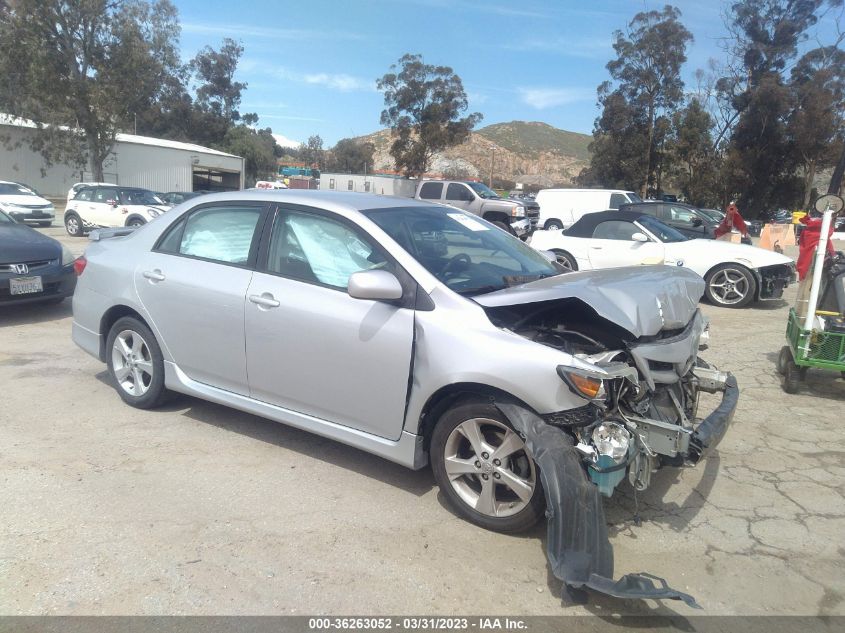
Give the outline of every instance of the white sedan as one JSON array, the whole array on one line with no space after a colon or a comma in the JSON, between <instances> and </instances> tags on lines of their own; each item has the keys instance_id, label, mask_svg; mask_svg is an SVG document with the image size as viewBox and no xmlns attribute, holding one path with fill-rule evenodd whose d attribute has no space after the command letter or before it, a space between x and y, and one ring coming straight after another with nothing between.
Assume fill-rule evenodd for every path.
<instances>
[{"instance_id":1,"label":"white sedan","mask_svg":"<svg viewBox=\"0 0 845 633\"><path fill-rule=\"evenodd\" d=\"M565 231L536 231L531 238L531 246L538 250L553 252L561 265L574 271L651 264L677 265L687 267L702 276L706 283L705 296L715 305L734 308L744 307L753 301L779 299L795 275L794 261L784 255L751 246L718 240L690 239L653 217L634 211L605 211L585 215Z\"/></svg>"}]
</instances>

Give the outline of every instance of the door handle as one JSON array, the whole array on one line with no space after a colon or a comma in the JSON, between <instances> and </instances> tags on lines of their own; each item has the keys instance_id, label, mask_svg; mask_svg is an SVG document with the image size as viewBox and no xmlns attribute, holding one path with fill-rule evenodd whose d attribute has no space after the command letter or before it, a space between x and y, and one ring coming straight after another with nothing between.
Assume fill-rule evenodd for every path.
<instances>
[{"instance_id":1,"label":"door handle","mask_svg":"<svg viewBox=\"0 0 845 633\"><path fill-rule=\"evenodd\" d=\"M591 249L596 250L602 250L603 247L599 246L590 246Z\"/></svg>"},{"instance_id":2,"label":"door handle","mask_svg":"<svg viewBox=\"0 0 845 633\"><path fill-rule=\"evenodd\" d=\"M249 300L260 307L268 308L272 308L279 307L280 303L279 301L274 299L273 295L269 293L264 293L260 295L249 295Z\"/></svg>"},{"instance_id":3,"label":"door handle","mask_svg":"<svg viewBox=\"0 0 845 633\"><path fill-rule=\"evenodd\" d=\"M160 270L156 269L152 271L145 271L142 273L144 277L154 282L164 281L166 277L162 274Z\"/></svg>"}]
</instances>

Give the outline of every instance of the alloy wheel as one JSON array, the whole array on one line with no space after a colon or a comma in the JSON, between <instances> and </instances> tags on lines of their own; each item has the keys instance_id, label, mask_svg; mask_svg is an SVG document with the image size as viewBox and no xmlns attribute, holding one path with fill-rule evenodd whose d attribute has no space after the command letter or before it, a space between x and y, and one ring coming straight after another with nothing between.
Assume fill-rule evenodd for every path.
<instances>
[{"instance_id":1,"label":"alloy wheel","mask_svg":"<svg viewBox=\"0 0 845 633\"><path fill-rule=\"evenodd\" d=\"M523 510L532 498L537 483L534 463L527 453L522 439L511 429L500 422L486 418L472 418L455 427L447 439L444 450L444 467L452 487L462 501L479 513L492 517L505 517L514 515Z\"/></svg>"},{"instance_id":2,"label":"alloy wheel","mask_svg":"<svg viewBox=\"0 0 845 633\"><path fill-rule=\"evenodd\" d=\"M129 395L137 397L143 396L149 389L153 380L154 367L149 347L147 343L141 335L131 330L123 330L115 338L112 351L112 365L116 381L122 390Z\"/></svg>"},{"instance_id":3,"label":"alloy wheel","mask_svg":"<svg viewBox=\"0 0 845 633\"><path fill-rule=\"evenodd\" d=\"M68 217L65 222L67 231L69 234L74 236L79 234L80 230L80 225L78 220L74 217Z\"/></svg>"},{"instance_id":4,"label":"alloy wheel","mask_svg":"<svg viewBox=\"0 0 845 633\"><path fill-rule=\"evenodd\" d=\"M733 305L742 302L747 296L750 291L750 284L745 274L740 270L733 268L725 268L716 272L709 281L709 286L712 294L722 305Z\"/></svg>"}]
</instances>

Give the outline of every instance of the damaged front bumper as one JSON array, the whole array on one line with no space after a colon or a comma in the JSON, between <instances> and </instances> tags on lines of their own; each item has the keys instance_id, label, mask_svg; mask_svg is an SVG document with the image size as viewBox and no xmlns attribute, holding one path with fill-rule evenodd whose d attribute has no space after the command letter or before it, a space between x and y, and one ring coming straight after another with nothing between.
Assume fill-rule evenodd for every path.
<instances>
[{"instance_id":1,"label":"damaged front bumper","mask_svg":"<svg viewBox=\"0 0 845 633\"><path fill-rule=\"evenodd\" d=\"M796 268L794 263L780 264L762 267L754 271L757 281L759 290L758 297L760 301L781 299L785 289L796 280Z\"/></svg>"}]
</instances>

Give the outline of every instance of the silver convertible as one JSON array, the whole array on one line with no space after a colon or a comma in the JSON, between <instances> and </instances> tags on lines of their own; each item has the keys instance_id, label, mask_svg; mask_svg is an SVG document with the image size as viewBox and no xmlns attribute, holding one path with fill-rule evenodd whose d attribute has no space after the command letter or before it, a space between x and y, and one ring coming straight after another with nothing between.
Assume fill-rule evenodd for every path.
<instances>
[{"instance_id":1,"label":"silver convertible","mask_svg":"<svg viewBox=\"0 0 845 633\"><path fill-rule=\"evenodd\" d=\"M130 406L149 408L161 403L169 390L223 404L338 440L417 470L431 463L438 484L457 514L485 528L508 532L523 530L549 515L549 555L555 574L567 583L630 596L649 591L647 578L633 574L611 584L612 558L600 501L625 480L637 490L645 489L657 469L695 464L722 439L737 404L736 380L697 358L705 320L696 307L705 286L699 275L679 267L655 266L569 273L547 256L473 215L436 204L358 193L291 191L259 191L209 195L183 203L140 228L97 231L76 268L80 275L73 301L73 339L80 347L106 364L118 394ZM701 391L722 393L721 404L702 420L697 411Z\"/></svg>"}]
</instances>

